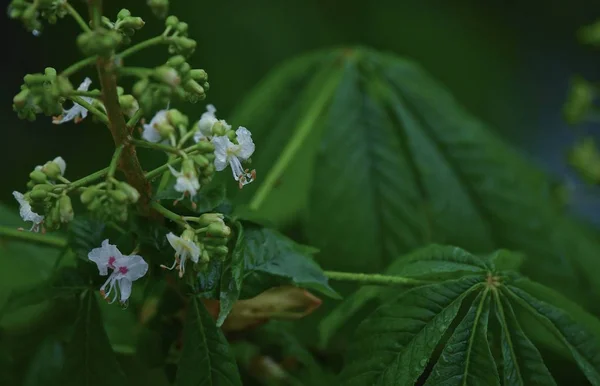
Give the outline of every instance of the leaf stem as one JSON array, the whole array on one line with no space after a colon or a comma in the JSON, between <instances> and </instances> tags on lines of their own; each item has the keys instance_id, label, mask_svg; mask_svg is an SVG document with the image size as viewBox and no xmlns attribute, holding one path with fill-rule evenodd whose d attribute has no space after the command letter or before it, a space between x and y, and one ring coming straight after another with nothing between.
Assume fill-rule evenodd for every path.
<instances>
[{"instance_id":1,"label":"leaf stem","mask_svg":"<svg viewBox=\"0 0 600 386\"><path fill-rule=\"evenodd\" d=\"M169 38L165 36L162 35L155 37L139 43L115 55L120 58L124 58L137 52L154 45L163 44L169 42Z\"/></svg>"},{"instance_id":2,"label":"leaf stem","mask_svg":"<svg viewBox=\"0 0 600 386\"><path fill-rule=\"evenodd\" d=\"M109 121L107 115L86 101L82 98L78 96L69 96L68 98L72 101L82 106L83 107L95 116L103 123L107 125L109 125Z\"/></svg>"},{"instance_id":3,"label":"leaf stem","mask_svg":"<svg viewBox=\"0 0 600 386\"><path fill-rule=\"evenodd\" d=\"M108 170L107 174L107 178L110 178L114 177L119 160L124 147L123 143L122 145L121 145L117 147L116 148L111 160Z\"/></svg>"},{"instance_id":4,"label":"leaf stem","mask_svg":"<svg viewBox=\"0 0 600 386\"><path fill-rule=\"evenodd\" d=\"M80 26L84 32L91 32L91 30L89 26L81 16L68 2L64 2L64 5L67 11L74 19Z\"/></svg>"},{"instance_id":5,"label":"leaf stem","mask_svg":"<svg viewBox=\"0 0 600 386\"><path fill-rule=\"evenodd\" d=\"M0 239L5 239L3 238L12 239L32 243L54 247L59 248L63 248L67 246L67 240L62 238L57 237L33 232L23 231L6 227L4 226L0 226Z\"/></svg>"},{"instance_id":6,"label":"leaf stem","mask_svg":"<svg viewBox=\"0 0 600 386\"><path fill-rule=\"evenodd\" d=\"M141 147L175 154L182 157L185 153L181 150L171 146L159 143L155 143L142 140L134 139L130 139L130 143L138 147Z\"/></svg>"},{"instance_id":7,"label":"leaf stem","mask_svg":"<svg viewBox=\"0 0 600 386\"><path fill-rule=\"evenodd\" d=\"M92 56L87 58L86 58L79 61L66 68L66 69L62 71L61 75L67 77L71 76L72 75L84 67L93 65L96 61L97 60L97 56Z\"/></svg>"},{"instance_id":8,"label":"leaf stem","mask_svg":"<svg viewBox=\"0 0 600 386\"><path fill-rule=\"evenodd\" d=\"M379 274L351 273L347 272L325 271L325 275L330 279L338 281L357 282L364 285L384 285L388 286L401 285L418 285L430 283L430 282L407 277L385 275Z\"/></svg>"},{"instance_id":9,"label":"leaf stem","mask_svg":"<svg viewBox=\"0 0 600 386\"><path fill-rule=\"evenodd\" d=\"M154 209L161 214L166 218L171 220L177 223L182 226L187 226L187 223L183 220L182 216L170 211L160 204L161 203L156 202L152 202L151 205L153 209Z\"/></svg>"},{"instance_id":10,"label":"leaf stem","mask_svg":"<svg viewBox=\"0 0 600 386\"><path fill-rule=\"evenodd\" d=\"M98 171L80 179L73 182L68 185L67 191L71 191L84 186L96 180L101 178L107 174L109 169L110 168L105 168Z\"/></svg>"},{"instance_id":11,"label":"leaf stem","mask_svg":"<svg viewBox=\"0 0 600 386\"><path fill-rule=\"evenodd\" d=\"M335 76L331 76L323 86L319 94L317 95L304 118L296 129L292 137L271 169L253 197L249 205L250 210L258 210L296 154L300 150L302 145L311 132L315 122L319 117L326 106L327 102L333 94L342 74L339 71Z\"/></svg>"}]
</instances>

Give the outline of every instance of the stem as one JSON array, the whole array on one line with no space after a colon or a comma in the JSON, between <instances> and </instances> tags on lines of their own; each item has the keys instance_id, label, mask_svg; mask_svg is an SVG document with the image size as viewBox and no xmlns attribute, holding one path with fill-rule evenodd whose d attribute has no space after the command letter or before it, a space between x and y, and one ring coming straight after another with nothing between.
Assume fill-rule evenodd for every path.
<instances>
[{"instance_id":1,"label":"stem","mask_svg":"<svg viewBox=\"0 0 600 386\"><path fill-rule=\"evenodd\" d=\"M340 71L334 76L330 77L317 96L307 113L305 117L297 128L294 134L273 166L266 177L264 183L260 185L257 191L249 204L249 208L254 211L259 209L279 179L294 157L298 152L314 126L314 122L318 119L339 82L341 75Z\"/></svg>"},{"instance_id":2,"label":"stem","mask_svg":"<svg viewBox=\"0 0 600 386\"><path fill-rule=\"evenodd\" d=\"M165 217L177 223L182 226L186 226L188 224L181 218L183 217L167 209L163 206L157 202L152 202L151 205L153 209L154 209Z\"/></svg>"},{"instance_id":3,"label":"stem","mask_svg":"<svg viewBox=\"0 0 600 386\"><path fill-rule=\"evenodd\" d=\"M419 285L429 283L428 281L425 281L407 277L383 275L379 274L352 273L346 272L325 271L325 275L330 279L340 281L357 282L364 285L368 284L373 285L384 285L388 286L401 285Z\"/></svg>"},{"instance_id":4,"label":"stem","mask_svg":"<svg viewBox=\"0 0 600 386\"><path fill-rule=\"evenodd\" d=\"M182 157L178 157L171 160L170 160L165 164L151 171L146 173L145 176L148 180L151 180L158 176L163 172L168 170L168 165L174 166L182 161Z\"/></svg>"},{"instance_id":5,"label":"stem","mask_svg":"<svg viewBox=\"0 0 600 386\"><path fill-rule=\"evenodd\" d=\"M66 69L62 71L61 75L67 77L75 73L81 69L87 66L92 65L96 62L97 58L97 56L92 56L79 61L66 68Z\"/></svg>"},{"instance_id":6,"label":"stem","mask_svg":"<svg viewBox=\"0 0 600 386\"><path fill-rule=\"evenodd\" d=\"M71 183L67 189L69 191L71 191L84 186L96 180L101 178L107 174L109 169L110 168L104 168L94 173L75 181Z\"/></svg>"},{"instance_id":7,"label":"stem","mask_svg":"<svg viewBox=\"0 0 600 386\"><path fill-rule=\"evenodd\" d=\"M91 30L87 23L85 21L77 11L67 2L65 2L64 5L67 11L75 20L80 26L84 32L91 32Z\"/></svg>"},{"instance_id":8,"label":"stem","mask_svg":"<svg viewBox=\"0 0 600 386\"><path fill-rule=\"evenodd\" d=\"M69 99L74 102L80 105L86 109L95 116L103 123L107 125L109 125L109 121L107 115L86 101L80 97L76 96L70 96Z\"/></svg>"},{"instance_id":9,"label":"stem","mask_svg":"<svg viewBox=\"0 0 600 386\"><path fill-rule=\"evenodd\" d=\"M117 165L124 147L124 145L121 145L116 148L111 160L108 170L107 174L107 178L113 178L116 171L116 169Z\"/></svg>"},{"instance_id":10,"label":"stem","mask_svg":"<svg viewBox=\"0 0 600 386\"><path fill-rule=\"evenodd\" d=\"M143 116L144 114L144 110L143 112L142 108L139 108L134 114L127 122L127 126L130 128L130 132L131 130L138 122Z\"/></svg>"},{"instance_id":11,"label":"stem","mask_svg":"<svg viewBox=\"0 0 600 386\"><path fill-rule=\"evenodd\" d=\"M147 40L130 47L127 49L116 55L120 58L124 58L128 56L151 46L170 42L166 36L161 35Z\"/></svg>"},{"instance_id":12,"label":"stem","mask_svg":"<svg viewBox=\"0 0 600 386\"><path fill-rule=\"evenodd\" d=\"M152 75L153 71L152 69L137 67L121 67L117 69L119 76L132 76L140 78L145 78L151 75Z\"/></svg>"},{"instance_id":13,"label":"stem","mask_svg":"<svg viewBox=\"0 0 600 386\"><path fill-rule=\"evenodd\" d=\"M184 144L196 133L197 129L197 127L196 127L192 130L191 130L181 137L178 147L179 148L183 147Z\"/></svg>"},{"instance_id":14,"label":"stem","mask_svg":"<svg viewBox=\"0 0 600 386\"><path fill-rule=\"evenodd\" d=\"M101 96L101 92L99 90L87 91L75 90L70 93L70 96L93 97L94 98L100 97Z\"/></svg>"},{"instance_id":15,"label":"stem","mask_svg":"<svg viewBox=\"0 0 600 386\"><path fill-rule=\"evenodd\" d=\"M19 240L24 242L33 243L54 247L63 248L67 246L67 240L57 237L48 235L25 231L21 231L14 229L2 226L0 226L0 238L5 239L3 238Z\"/></svg>"},{"instance_id":16,"label":"stem","mask_svg":"<svg viewBox=\"0 0 600 386\"><path fill-rule=\"evenodd\" d=\"M130 143L136 146L155 150L164 151L169 153L173 153L179 156L183 156L184 152L174 147L167 145L159 143L155 143L142 140L134 139L130 139Z\"/></svg>"}]
</instances>

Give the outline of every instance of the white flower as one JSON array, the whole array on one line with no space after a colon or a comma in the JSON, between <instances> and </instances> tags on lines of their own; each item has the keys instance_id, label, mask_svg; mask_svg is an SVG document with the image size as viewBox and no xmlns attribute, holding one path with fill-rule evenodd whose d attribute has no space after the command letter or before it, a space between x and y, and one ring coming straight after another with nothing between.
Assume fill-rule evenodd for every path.
<instances>
[{"instance_id":1,"label":"white flower","mask_svg":"<svg viewBox=\"0 0 600 386\"><path fill-rule=\"evenodd\" d=\"M20 206L20 215L23 220L27 222L32 222L33 225L30 231L39 231L40 225L43 221L44 217L34 212L29 202L27 201L22 193L13 190L13 196L18 202Z\"/></svg>"},{"instance_id":2,"label":"white flower","mask_svg":"<svg viewBox=\"0 0 600 386\"><path fill-rule=\"evenodd\" d=\"M206 112L202 114L201 118L197 124L197 130L194 136L195 143L199 141L212 138L213 134L212 129L214 125L218 122L223 126L225 130L231 129L231 125L230 125L224 120L218 120L215 114L217 110L212 104L206 105Z\"/></svg>"},{"instance_id":3,"label":"white flower","mask_svg":"<svg viewBox=\"0 0 600 386\"><path fill-rule=\"evenodd\" d=\"M236 132L237 144L235 144L226 136L221 136L215 137L211 140L215 147L215 159L214 164L217 171L221 171L225 169L228 163L231 167L234 179L239 182L240 189L241 188L255 179L255 171L250 172L243 169L241 162L246 160L251 157L255 149L255 146L251 137L250 131L243 127L239 127Z\"/></svg>"},{"instance_id":4,"label":"white flower","mask_svg":"<svg viewBox=\"0 0 600 386\"><path fill-rule=\"evenodd\" d=\"M74 103L72 107L67 110L63 109L63 114L57 117L54 117L52 122L55 124L60 124L71 121L78 123L82 120L86 118L88 113L87 109L76 103ZM85 78L78 88L79 91L87 91L92 82L90 78ZM93 98L89 97L80 97L89 104L93 104Z\"/></svg>"},{"instance_id":5,"label":"white flower","mask_svg":"<svg viewBox=\"0 0 600 386\"><path fill-rule=\"evenodd\" d=\"M142 138L147 141L157 143L159 142L167 144L168 140L162 138L157 126L167 122L167 110L159 110L152 119L149 124L143 124L144 129L143 131Z\"/></svg>"},{"instance_id":6,"label":"white flower","mask_svg":"<svg viewBox=\"0 0 600 386\"><path fill-rule=\"evenodd\" d=\"M108 274L108 268L113 269L109 277L100 290L103 297L108 299L114 288L115 291L114 297L111 303L119 297L120 303L126 303L131 294L132 282L144 276L148 269L148 265L140 255L122 255L116 246L109 244L109 240L104 240L100 248L96 248L89 252L88 258L97 264L100 275L105 276Z\"/></svg>"},{"instance_id":7,"label":"white flower","mask_svg":"<svg viewBox=\"0 0 600 386\"><path fill-rule=\"evenodd\" d=\"M187 193L190 197L190 199L194 197L197 193L200 188L200 184L196 175L195 172L187 171L189 172L184 172L182 167L182 172L177 172L174 168L169 165L168 166L171 172L176 178L176 183L174 187L175 191L182 193L182 200Z\"/></svg>"},{"instance_id":8,"label":"white flower","mask_svg":"<svg viewBox=\"0 0 600 386\"><path fill-rule=\"evenodd\" d=\"M200 254L200 249L193 239L193 231L188 231L184 231L181 237L176 236L172 233L167 234L167 240L175 250L175 260L172 266L168 267L161 265L161 267L171 270L175 268L179 268L179 277L182 277L185 271L185 262L189 257L194 263L198 262ZM191 232L190 236L185 234Z\"/></svg>"}]
</instances>

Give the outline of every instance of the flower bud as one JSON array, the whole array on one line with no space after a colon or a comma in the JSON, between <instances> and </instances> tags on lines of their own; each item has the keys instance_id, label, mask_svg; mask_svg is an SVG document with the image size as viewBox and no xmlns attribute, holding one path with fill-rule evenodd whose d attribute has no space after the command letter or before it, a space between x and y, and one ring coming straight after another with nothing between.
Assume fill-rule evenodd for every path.
<instances>
[{"instance_id":1,"label":"flower bud","mask_svg":"<svg viewBox=\"0 0 600 386\"><path fill-rule=\"evenodd\" d=\"M96 197L89 203L88 208L89 211L94 212L100 209L102 205L102 201L100 197Z\"/></svg>"},{"instance_id":2,"label":"flower bud","mask_svg":"<svg viewBox=\"0 0 600 386\"><path fill-rule=\"evenodd\" d=\"M204 82L208 79L208 75L205 70L201 69L192 69L190 72L190 74L191 78L199 82Z\"/></svg>"},{"instance_id":3,"label":"flower bud","mask_svg":"<svg viewBox=\"0 0 600 386\"><path fill-rule=\"evenodd\" d=\"M30 194L31 199L34 201L43 201L48 195L48 191L44 190L32 190Z\"/></svg>"},{"instance_id":4,"label":"flower bud","mask_svg":"<svg viewBox=\"0 0 600 386\"><path fill-rule=\"evenodd\" d=\"M203 249L201 253L200 260L200 261L204 263L208 263L210 261L210 257L207 250L205 249Z\"/></svg>"},{"instance_id":5,"label":"flower bud","mask_svg":"<svg viewBox=\"0 0 600 386\"><path fill-rule=\"evenodd\" d=\"M176 31L183 35L184 35L187 33L188 29L188 24L184 22L180 22L175 26Z\"/></svg>"},{"instance_id":6,"label":"flower bud","mask_svg":"<svg viewBox=\"0 0 600 386\"><path fill-rule=\"evenodd\" d=\"M56 179L63 174L62 173L60 166L55 162L51 161L52 162L48 162L42 167L41 171L47 176L52 179Z\"/></svg>"},{"instance_id":7,"label":"flower bud","mask_svg":"<svg viewBox=\"0 0 600 386\"><path fill-rule=\"evenodd\" d=\"M84 190L80 196L80 198L81 202L85 205L87 205L95 198L101 193L101 190L95 187L89 187Z\"/></svg>"},{"instance_id":8,"label":"flower bud","mask_svg":"<svg viewBox=\"0 0 600 386\"><path fill-rule=\"evenodd\" d=\"M31 93L29 89L26 88L22 90L13 98L13 103L18 107L22 107L26 104L29 99L30 93Z\"/></svg>"},{"instance_id":9,"label":"flower bud","mask_svg":"<svg viewBox=\"0 0 600 386\"><path fill-rule=\"evenodd\" d=\"M74 214L72 206L70 197L67 195L62 195L58 202L60 217L60 222L65 223L72 221L74 217Z\"/></svg>"},{"instance_id":10,"label":"flower bud","mask_svg":"<svg viewBox=\"0 0 600 386\"><path fill-rule=\"evenodd\" d=\"M44 74L50 78L53 79L57 76L57 72L55 68L50 67L46 67L44 71Z\"/></svg>"},{"instance_id":11,"label":"flower bud","mask_svg":"<svg viewBox=\"0 0 600 386\"><path fill-rule=\"evenodd\" d=\"M189 122L187 117L184 115L179 111L175 109L172 109L167 112L167 118L171 125L175 127L182 126L187 127Z\"/></svg>"},{"instance_id":12,"label":"flower bud","mask_svg":"<svg viewBox=\"0 0 600 386\"><path fill-rule=\"evenodd\" d=\"M210 255L215 257L219 259L223 259L227 257L228 251L228 247L226 246L207 246L206 248Z\"/></svg>"},{"instance_id":13,"label":"flower bud","mask_svg":"<svg viewBox=\"0 0 600 386\"><path fill-rule=\"evenodd\" d=\"M190 228L186 228L183 232L181 236L182 239L189 241L195 242L197 241L197 237L194 230Z\"/></svg>"},{"instance_id":14,"label":"flower bud","mask_svg":"<svg viewBox=\"0 0 600 386\"><path fill-rule=\"evenodd\" d=\"M121 9L117 15L117 19L120 20L125 19L123 18L129 17L131 16L131 12L127 9L123 8L125 9Z\"/></svg>"},{"instance_id":15,"label":"flower bud","mask_svg":"<svg viewBox=\"0 0 600 386\"><path fill-rule=\"evenodd\" d=\"M119 203L126 203L128 199L128 195L123 191L119 190L112 190L108 192L108 193L113 200Z\"/></svg>"},{"instance_id":16,"label":"flower bud","mask_svg":"<svg viewBox=\"0 0 600 386\"><path fill-rule=\"evenodd\" d=\"M33 170L29 175L29 176L33 182L40 184L48 183L47 176L42 170Z\"/></svg>"},{"instance_id":17,"label":"flower bud","mask_svg":"<svg viewBox=\"0 0 600 386\"><path fill-rule=\"evenodd\" d=\"M36 183L35 182L30 180L26 185L28 189L33 189L36 185Z\"/></svg>"},{"instance_id":18,"label":"flower bud","mask_svg":"<svg viewBox=\"0 0 600 386\"><path fill-rule=\"evenodd\" d=\"M58 202L56 206L55 204L48 212L44 220L45 227L50 230L57 230L60 225L60 215Z\"/></svg>"},{"instance_id":19,"label":"flower bud","mask_svg":"<svg viewBox=\"0 0 600 386\"><path fill-rule=\"evenodd\" d=\"M118 24L124 28L130 28L134 30L138 30L142 28L145 24L145 23L142 18L138 17L126 17Z\"/></svg>"},{"instance_id":20,"label":"flower bud","mask_svg":"<svg viewBox=\"0 0 600 386\"><path fill-rule=\"evenodd\" d=\"M127 116L131 116L139 109L139 105L135 97L132 95L126 94L128 95L123 95L119 97L119 102L120 106L123 111Z\"/></svg>"},{"instance_id":21,"label":"flower bud","mask_svg":"<svg viewBox=\"0 0 600 386\"><path fill-rule=\"evenodd\" d=\"M156 79L172 87L178 86L180 82L180 78L177 71L170 67L166 66L160 66L155 69L153 75Z\"/></svg>"},{"instance_id":22,"label":"flower bud","mask_svg":"<svg viewBox=\"0 0 600 386\"><path fill-rule=\"evenodd\" d=\"M140 196L139 192L133 187L132 186L125 182L120 182L119 187L127 196L129 202L132 203L136 203L138 200Z\"/></svg>"},{"instance_id":23,"label":"flower bud","mask_svg":"<svg viewBox=\"0 0 600 386\"><path fill-rule=\"evenodd\" d=\"M231 229L227 226L224 224L220 224L216 222L212 222L208 227L207 232L208 235L213 236L226 238L230 236L231 234Z\"/></svg>"},{"instance_id":24,"label":"flower bud","mask_svg":"<svg viewBox=\"0 0 600 386\"><path fill-rule=\"evenodd\" d=\"M227 134L227 132L230 128L230 126L225 123L221 120L220 120L213 124L213 125L211 129L213 135L216 136L223 136Z\"/></svg>"},{"instance_id":25,"label":"flower bud","mask_svg":"<svg viewBox=\"0 0 600 386\"><path fill-rule=\"evenodd\" d=\"M220 213L203 213L199 218L198 222L201 227L206 227L211 224L214 223L224 225L224 215Z\"/></svg>"},{"instance_id":26,"label":"flower bud","mask_svg":"<svg viewBox=\"0 0 600 386\"><path fill-rule=\"evenodd\" d=\"M205 156L201 155L196 155L192 157L192 158L199 168L203 169L207 167L210 163L210 162Z\"/></svg>"},{"instance_id":27,"label":"flower bud","mask_svg":"<svg viewBox=\"0 0 600 386\"><path fill-rule=\"evenodd\" d=\"M180 55L177 55L172 57L167 61L167 65L171 67L176 68L180 67L182 64L186 63L186 60L184 56Z\"/></svg>"},{"instance_id":28,"label":"flower bud","mask_svg":"<svg viewBox=\"0 0 600 386\"><path fill-rule=\"evenodd\" d=\"M171 27L175 28L179 22L179 20L176 16L172 15L170 16L168 16L165 22L166 27Z\"/></svg>"},{"instance_id":29,"label":"flower bud","mask_svg":"<svg viewBox=\"0 0 600 386\"><path fill-rule=\"evenodd\" d=\"M23 79L26 85L31 86L41 85L48 81L49 80L47 76L42 74L26 74Z\"/></svg>"},{"instance_id":30,"label":"flower bud","mask_svg":"<svg viewBox=\"0 0 600 386\"><path fill-rule=\"evenodd\" d=\"M166 122L162 122L155 124L155 127L161 136L161 138L166 139L168 138L175 133L175 128Z\"/></svg>"},{"instance_id":31,"label":"flower bud","mask_svg":"<svg viewBox=\"0 0 600 386\"><path fill-rule=\"evenodd\" d=\"M148 79L141 79L134 84L133 89L133 93L138 97L144 93L148 87L150 83Z\"/></svg>"},{"instance_id":32,"label":"flower bud","mask_svg":"<svg viewBox=\"0 0 600 386\"><path fill-rule=\"evenodd\" d=\"M37 184L32 188L34 192L35 191L40 191L51 192L54 188L54 186L50 184Z\"/></svg>"}]
</instances>

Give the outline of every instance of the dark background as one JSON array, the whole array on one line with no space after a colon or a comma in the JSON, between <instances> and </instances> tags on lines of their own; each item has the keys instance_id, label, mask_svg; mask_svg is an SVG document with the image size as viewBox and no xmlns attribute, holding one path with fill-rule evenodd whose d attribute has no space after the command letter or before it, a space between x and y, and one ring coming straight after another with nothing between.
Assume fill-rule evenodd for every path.
<instances>
[{"instance_id":1,"label":"dark background","mask_svg":"<svg viewBox=\"0 0 600 386\"><path fill-rule=\"evenodd\" d=\"M569 184L573 209L600 223L600 200L594 198L597 192L582 185L565 164L564 153L579 134L598 130L592 125L576 132L562 121L561 110L567 91L569 78L574 74L580 74L591 80L598 80L598 50L578 44L575 33L578 28L600 17L600 3L592 0L531 2L512 1L382 0L368 2L356 0L236 0L202 1L171 0L172 11L190 24L190 35L198 41L198 48L189 62L208 71L211 87L207 101L216 105L220 116L226 117L253 87L275 66L296 55L323 47L347 45L363 45L399 54L417 61L437 79L447 86L467 109L496 129L500 135L518 147L536 163ZM53 66L59 71L81 58L74 41L80 29L69 17L45 29L40 37L34 37L19 24L3 15L0 24L4 47L0 71L3 80L0 89L0 125L3 147L0 160L3 170L0 201L12 203L11 191L26 189L27 176L34 166L60 155L68 161L68 178L75 179L106 166L113 150L110 136L107 130L88 119L80 124L52 125L50 119L42 116L34 123L19 120L10 107L26 72L42 72L44 67ZM121 6L127 7L146 21L144 29L134 38L134 42L162 32L163 23L151 15L144 1L107 1L105 14L114 17ZM154 66L164 62L168 56L165 47L156 47L132 57L128 64ZM205 110L202 104L175 106L196 119ZM96 79L91 68L71 78L78 85L86 75ZM84 14L86 4L73 1L74 6Z\"/></svg>"}]
</instances>

